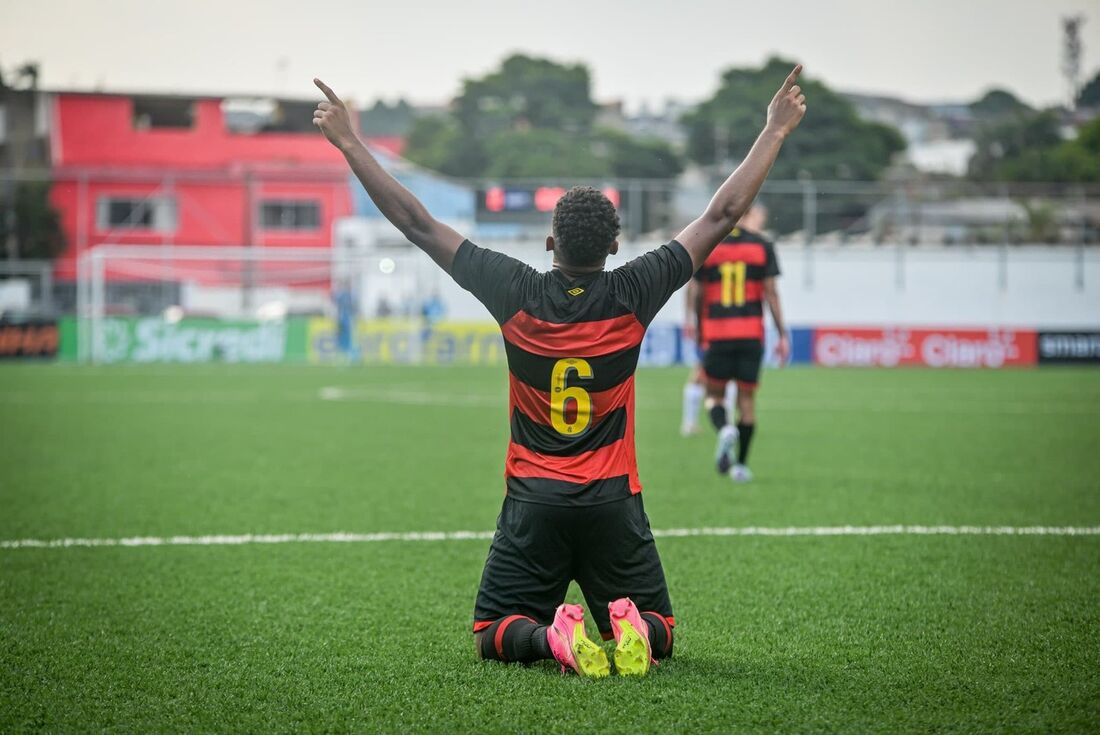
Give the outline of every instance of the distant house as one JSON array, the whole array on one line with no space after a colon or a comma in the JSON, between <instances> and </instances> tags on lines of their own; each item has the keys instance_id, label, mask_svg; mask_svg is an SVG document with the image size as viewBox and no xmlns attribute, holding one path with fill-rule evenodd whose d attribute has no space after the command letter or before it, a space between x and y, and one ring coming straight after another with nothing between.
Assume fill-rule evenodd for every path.
<instances>
[{"instance_id":1,"label":"distant house","mask_svg":"<svg viewBox=\"0 0 1100 735\"><path fill-rule=\"evenodd\" d=\"M50 112L49 141L53 204L60 212L69 247L56 264L59 280L74 279L79 256L104 243L118 244L330 248L332 222L351 213L352 204L344 158L318 134L311 122L313 101L228 97L68 92L52 92L47 97ZM108 273L109 281L125 275Z\"/></svg>"}]
</instances>

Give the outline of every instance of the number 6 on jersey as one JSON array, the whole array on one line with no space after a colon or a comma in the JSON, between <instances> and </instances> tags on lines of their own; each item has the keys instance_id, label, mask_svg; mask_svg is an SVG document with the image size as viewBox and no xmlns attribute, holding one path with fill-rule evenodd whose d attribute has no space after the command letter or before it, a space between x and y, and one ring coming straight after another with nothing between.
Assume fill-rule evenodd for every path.
<instances>
[{"instance_id":1,"label":"number 6 on jersey","mask_svg":"<svg viewBox=\"0 0 1100 735\"><path fill-rule=\"evenodd\" d=\"M586 380L593 378L593 372L589 362L579 358L563 358L554 364L551 377L550 414L552 426L558 433L568 436L577 436L586 430L591 420L591 398L589 393L579 386L565 387L570 374L575 373L578 378ZM566 405L569 400L575 401L575 411L572 422L567 420Z\"/></svg>"}]
</instances>

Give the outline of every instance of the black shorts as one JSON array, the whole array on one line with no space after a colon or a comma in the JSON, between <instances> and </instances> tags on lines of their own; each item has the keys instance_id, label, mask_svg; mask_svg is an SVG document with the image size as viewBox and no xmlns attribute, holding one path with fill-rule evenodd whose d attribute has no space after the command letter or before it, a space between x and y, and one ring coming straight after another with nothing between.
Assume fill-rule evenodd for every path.
<instances>
[{"instance_id":1,"label":"black shorts","mask_svg":"<svg viewBox=\"0 0 1100 735\"><path fill-rule=\"evenodd\" d=\"M759 381L764 349L762 341L755 339L720 340L709 344L703 359L703 366L706 376L713 381L723 382L734 380L739 384L755 386Z\"/></svg>"},{"instance_id":2,"label":"black shorts","mask_svg":"<svg viewBox=\"0 0 1100 735\"><path fill-rule=\"evenodd\" d=\"M613 600L629 596L640 611L653 611L672 621L673 614L662 567L640 494L596 506L550 506L505 498L482 577L474 612L474 632L493 621L512 614L527 615L541 624L551 624L556 607L563 602L570 580L576 580L584 595L590 615L604 639L612 635L607 606Z\"/></svg>"}]
</instances>

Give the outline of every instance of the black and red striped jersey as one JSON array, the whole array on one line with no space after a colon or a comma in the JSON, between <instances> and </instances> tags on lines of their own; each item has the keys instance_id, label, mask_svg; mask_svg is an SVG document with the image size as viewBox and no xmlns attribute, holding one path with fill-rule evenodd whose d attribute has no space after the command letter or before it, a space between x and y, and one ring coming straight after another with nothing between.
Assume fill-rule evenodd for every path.
<instances>
[{"instance_id":1,"label":"black and red striped jersey","mask_svg":"<svg viewBox=\"0 0 1100 735\"><path fill-rule=\"evenodd\" d=\"M714 250L694 276L702 285L700 324L703 341L708 343L727 340L764 338L763 307L763 288L765 279L781 274L772 243L759 233L736 227Z\"/></svg>"},{"instance_id":2,"label":"black and red striped jersey","mask_svg":"<svg viewBox=\"0 0 1100 735\"><path fill-rule=\"evenodd\" d=\"M680 243L673 241L611 271L599 271L571 280L557 270L542 273L505 254L478 247L466 240L456 254L452 270L456 282L480 300L501 326L510 373L509 404L511 435L505 466L506 494L518 500L556 505L591 505L620 499L641 492L634 445L634 376L646 328L669 297L692 277L691 258Z\"/></svg>"}]
</instances>

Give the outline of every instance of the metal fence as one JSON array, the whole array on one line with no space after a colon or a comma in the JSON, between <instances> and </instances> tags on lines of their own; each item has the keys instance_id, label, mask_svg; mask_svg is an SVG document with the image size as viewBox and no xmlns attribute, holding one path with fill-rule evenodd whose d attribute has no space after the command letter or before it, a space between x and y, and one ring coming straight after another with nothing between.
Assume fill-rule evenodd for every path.
<instances>
[{"instance_id":1,"label":"metal fence","mask_svg":"<svg viewBox=\"0 0 1100 735\"><path fill-rule=\"evenodd\" d=\"M1100 185L1055 183L1038 184L978 183L961 180L910 179L878 182L804 179L796 180L768 180L760 196L770 210L769 229L783 240L805 243L1010 244L1033 242L1072 244L1100 243ZM697 170L675 181L636 179L535 179L438 181L467 188L473 198L492 186L559 188L582 184L614 188L620 193L624 234L629 238L673 232L703 210L721 179ZM171 192L178 183L194 178L247 178L247 173L195 172L85 168L61 171L0 171L0 225L7 223L4 231L13 232L16 192L20 183L48 181L57 184L75 184L78 192L87 191L89 182L151 185L158 193ZM538 237L549 221L549 212L533 211L526 226L509 230L505 238ZM85 239L77 216L77 230L69 239ZM87 242L69 243L82 252ZM0 257L5 252L5 243L0 242ZM295 175L283 173L289 182Z\"/></svg>"},{"instance_id":2,"label":"metal fence","mask_svg":"<svg viewBox=\"0 0 1100 735\"><path fill-rule=\"evenodd\" d=\"M1100 243L1100 185L979 183L957 180L844 181L804 179L794 180L767 180L758 199L769 208L769 229L782 240L801 243L876 244L1018 244L1022 243L1079 244ZM562 179L474 180L463 182L474 192L497 186L566 188L573 185L614 186L621 194L624 233L633 238L656 232L672 233L703 211L722 179L697 172L674 182L663 180L598 180ZM643 208L630 206L635 201L661 209L656 219ZM534 225L546 226L548 215Z\"/></svg>"}]
</instances>

